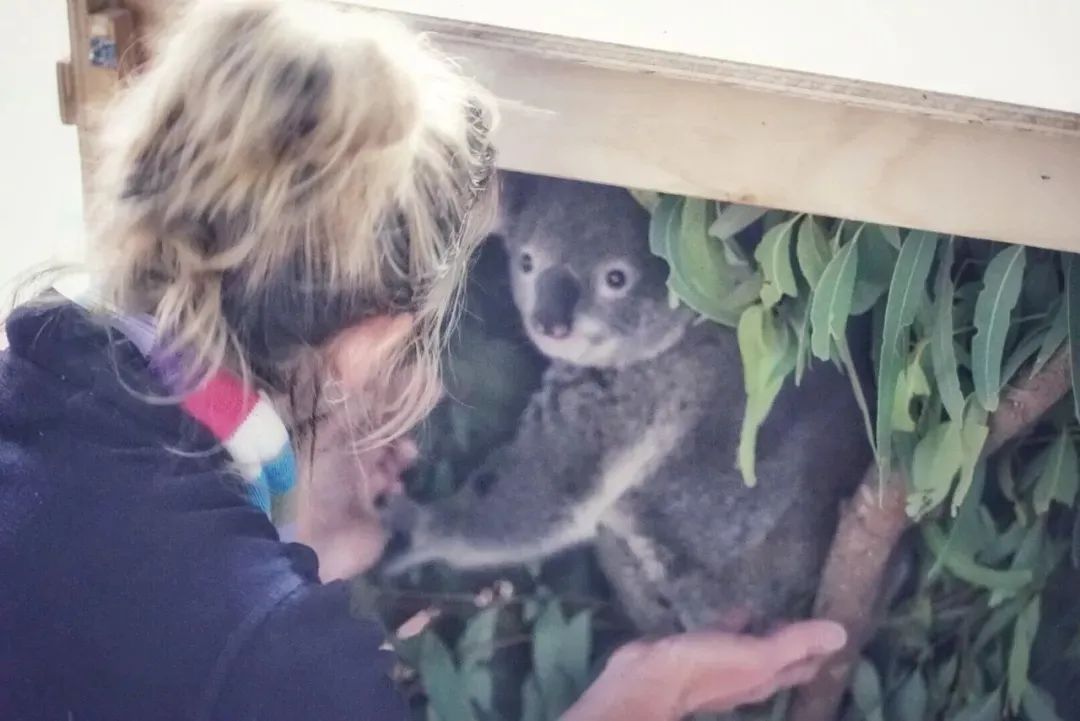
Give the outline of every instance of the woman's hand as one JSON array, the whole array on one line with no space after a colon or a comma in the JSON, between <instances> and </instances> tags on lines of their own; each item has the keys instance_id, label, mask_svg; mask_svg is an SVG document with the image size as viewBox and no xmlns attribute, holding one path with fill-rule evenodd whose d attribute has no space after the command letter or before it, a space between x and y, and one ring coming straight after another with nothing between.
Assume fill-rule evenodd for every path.
<instances>
[{"instance_id":1,"label":"woman's hand","mask_svg":"<svg viewBox=\"0 0 1080 721\"><path fill-rule=\"evenodd\" d=\"M697 712L725 712L740 706L764 700L781 690L807 682L813 678L829 656L842 648L847 641L843 626L827 621L806 621L790 625L764 637L705 631L687 633L650 641L633 642L616 651L601 675L578 702L562 717L563 721L674 721Z\"/></svg>"},{"instance_id":2,"label":"woman's hand","mask_svg":"<svg viewBox=\"0 0 1080 721\"><path fill-rule=\"evenodd\" d=\"M387 497L403 493L401 475L416 461L418 450L412 439L404 438L384 447L361 453L354 450L346 419L333 418L320 428L316 438L315 462L297 510L299 540L311 546L319 557L320 577L323 582L351 577L368 569L377 562L388 539L378 509Z\"/></svg>"}]
</instances>

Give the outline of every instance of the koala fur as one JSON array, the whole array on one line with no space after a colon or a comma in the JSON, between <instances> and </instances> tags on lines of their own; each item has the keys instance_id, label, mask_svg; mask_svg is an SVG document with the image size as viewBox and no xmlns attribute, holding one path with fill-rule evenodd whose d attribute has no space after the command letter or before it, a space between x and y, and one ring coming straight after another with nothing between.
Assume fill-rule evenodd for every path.
<instances>
[{"instance_id":1,"label":"koala fur","mask_svg":"<svg viewBox=\"0 0 1080 721\"><path fill-rule=\"evenodd\" d=\"M835 527L839 500L852 489L872 457L849 380L829 364L816 364L797 387L789 381L779 396L757 440L758 486L747 488L734 463L745 399L739 350L733 329L697 320L689 309L669 305L665 264L648 249L648 213L623 189L556 179L506 175L502 232L509 255L514 297L531 340L552 362L511 443L495 451L454 497L415 509L410 548L387 565L393 573L432 560L463 568L482 568L538 560L576 544L593 543L603 570L632 621L646 634L701 627L752 628L805 612Z\"/></svg>"}]
</instances>

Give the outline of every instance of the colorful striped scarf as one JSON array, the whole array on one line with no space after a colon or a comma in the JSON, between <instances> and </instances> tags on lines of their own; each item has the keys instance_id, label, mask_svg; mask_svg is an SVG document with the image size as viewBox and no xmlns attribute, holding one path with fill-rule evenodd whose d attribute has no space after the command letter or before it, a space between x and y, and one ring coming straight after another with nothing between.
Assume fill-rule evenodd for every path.
<instances>
[{"instance_id":1,"label":"colorful striped scarf","mask_svg":"<svg viewBox=\"0 0 1080 721\"><path fill-rule=\"evenodd\" d=\"M250 501L269 516L271 512L271 498L285 494L294 487L296 476L296 461L287 429L264 392L244 383L239 376L226 369L220 369L193 389L184 387L185 371L191 370L181 353L166 353L156 330L154 319L148 315L122 315L109 313L112 325L137 347L148 360L153 371L172 394L180 398L180 405L186 413L210 432L231 457L234 466L245 482ZM80 306L90 307L84 299L73 298Z\"/></svg>"}]
</instances>

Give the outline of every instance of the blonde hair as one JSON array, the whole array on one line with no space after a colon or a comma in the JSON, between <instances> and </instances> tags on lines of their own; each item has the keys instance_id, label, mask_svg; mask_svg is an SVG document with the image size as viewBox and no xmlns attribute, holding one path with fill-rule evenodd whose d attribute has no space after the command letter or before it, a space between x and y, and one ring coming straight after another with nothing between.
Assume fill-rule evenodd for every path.
<instances>
[{"instance_id":1,"label":"blonde hair","mask_svg":"<svg viewBox=\"0 0 1080 721\"><path fill-rule=\"evenodd\" d=\"M471 255L490 221L495 201L486 181L493 161L486 137L495 119L492 100L423 39L383 16L302 0L195 0L160 40L150 66L125 90L104 116L100 166L94 178L93 246L107 301L124 310L151 313L172 347L188 354L194 384L225 365L243 373L291 369L317 357L312 351L333 333L370 315L407 311L416 316L415 336L388 359L361 405L374 411L366 426L372 444L397 437L417 424L440 397L439 358ZM311 331L274 335L273 329L282 324Z\"/></svg>"}]
</instances>

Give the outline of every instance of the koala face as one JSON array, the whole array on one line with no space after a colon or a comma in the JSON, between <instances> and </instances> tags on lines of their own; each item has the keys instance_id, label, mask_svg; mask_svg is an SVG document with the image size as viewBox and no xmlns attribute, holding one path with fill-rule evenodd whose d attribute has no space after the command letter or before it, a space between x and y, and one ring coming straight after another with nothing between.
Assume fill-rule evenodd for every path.
<instances>
[{"instance_id":1,"label":"koala face","mask_svg":"<svg viewBox=\"0 0 1080 721\"><path fill-rule=\"evenodd\" d=\"M530 338L545 355L577 365L596 367L624 366L654 357L677 343L692 315L685 309L671 309L668 300L666 263L652 254L648 246L649 215L628 192L620 188L549 178L505 173L503 177L503 205L502 234L507 246L514 297Z\"/></svg>"}]
</instances>

